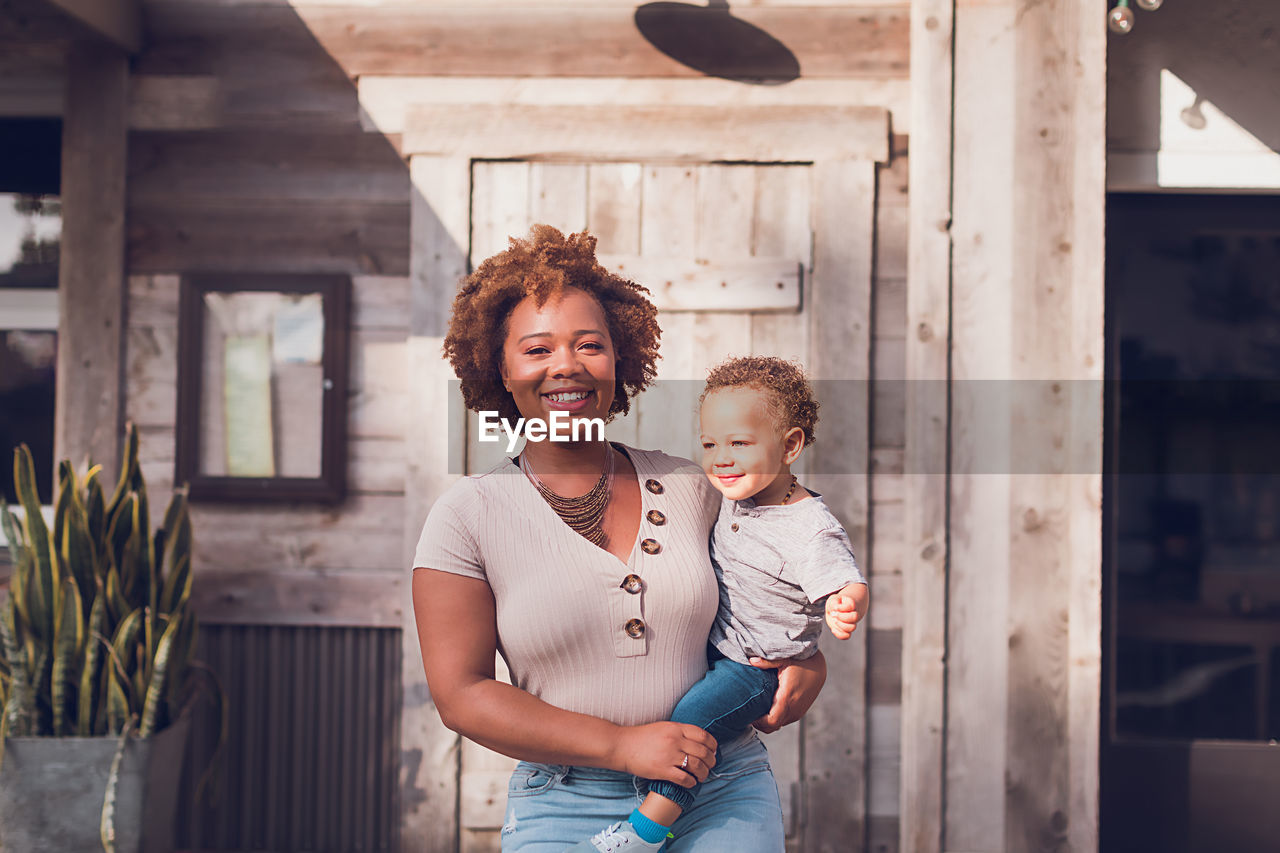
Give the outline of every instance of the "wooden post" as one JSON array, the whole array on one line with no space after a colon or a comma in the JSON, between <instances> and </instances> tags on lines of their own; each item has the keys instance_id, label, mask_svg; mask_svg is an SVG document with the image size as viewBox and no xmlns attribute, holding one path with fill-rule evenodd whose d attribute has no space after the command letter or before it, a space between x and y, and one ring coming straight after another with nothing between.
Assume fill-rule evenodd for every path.
<instances>
[{"instance_id":1,"label":"wooden post","mask_svg":"<svg viewBox=\"0 0 1280 853\"><path fill-rule=\"evenodd\" d=\"M126 295L125 270L125 188L127 161L128 65L124 51L105 44L76 44L68 50L61 175L62 229L59 270L60 317L59 321L55 421L55 459L69 458L79 467L87 457L105 466L109 481L117 467L120 440L123 433L123 362Z\"/></svg>"},{"instance_id":2,"label":"wooden post","mask_svg":"<svg viewBox=\"0 0 1280 853\"><path fill-rule=\"evenodd\" d=\"M818 160L813 167L814 255L810 313L810 374L818 383L823 422L840 428L821 433L809 463L812 482L847 530L863 572L869 572L868 544L872 242L876 192L876 164L869 160ZM803 721L804 784L804 819L802 850L823 853L863 849L865 841L867 804L866 673L866 634L860 631L853 640L841 644L824 631L821 642L828 664L828 685Z\"/></svg>"},{"instance_id":3,"label":"wooden post","mask_svg":"<svg viewBox=\"0 0 1280 853\"><path fill-rule=\"evenodd\" d=\"M907 293L905 483L905 542L903 564L903 616L900 821L900 848L913 853L938 853L942 850L946 628L947 508L948 379L950 371L951 173L954 0L917 0L912 6L911 39L912 108L909 165L910 192Z\"/></svg>"},{"instance_id":4,"label":"wooden post","mask_svg":"<svg viewBox=\"0 0 1280 853\"><path fill-rule=\"evenodd\" d=\"M1069 0L1028 4L1012 0L960 0L956 6L955 87L952 446L944 848L960 850L1097 850L1097 825L1100 611L1100 500L1104 177L1105 25L1097 10Z\"/></svg>"},{"instance_id":5,"label":"wooden post","mask_svg":"<svg viewBox=\"0 0 1280 853\"><path fill-rule=\"evenodd\" d=\"M434 500L460 475L465 454L463 421L450 433L450 413L461 416L460 398L451 382L453 375L440 352L456 284L467 268L471 176L468 158L412 157L410 322L408 349L410 386L405 455L407 461L404 526L404 565L409 572L422 524ZM443 726L427 686L412 606L406 606L403 636L403 706L401 717L399 850L457 851L459 842L458 805L459 737Z\"/></svg>"}]
</instances>

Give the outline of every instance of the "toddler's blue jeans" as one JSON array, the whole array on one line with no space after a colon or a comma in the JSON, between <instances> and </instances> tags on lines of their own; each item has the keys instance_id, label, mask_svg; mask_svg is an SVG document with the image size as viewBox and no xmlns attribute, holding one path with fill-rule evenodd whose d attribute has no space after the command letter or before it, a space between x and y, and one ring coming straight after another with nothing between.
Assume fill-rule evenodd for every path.
<instances>
[{"instance_id":1,"label":"toddler's blue jeans","mask_svg":"<svg viewBox=\"0 0 1280 853\"><path fill-rule=\"evenodd\" d=\"M777 670L762 669L742 664L724 657L713 647L708 646L709 668L705 676L681 698L671 715L671 721L695 725L707 731L721 744L731 741L768 712L778 685ZM693 803L700 787L685 788L665 780L650 782L650 790L672 801L687 811ZM723 757L717 752L717 762Z\"/></svg>"}]
</instances>

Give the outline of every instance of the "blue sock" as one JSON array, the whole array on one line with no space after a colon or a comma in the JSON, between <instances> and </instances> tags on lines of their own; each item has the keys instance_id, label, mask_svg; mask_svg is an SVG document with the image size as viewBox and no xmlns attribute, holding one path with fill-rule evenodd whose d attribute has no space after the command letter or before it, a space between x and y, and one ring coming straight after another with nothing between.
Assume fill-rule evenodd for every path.
<instances>
[{"instance_id":1,"label":"blue sock","mask_svg":"<svg viewBox=\"0 0 1280 853\"><path fill-rule=\"evenodd\" d=\"M628 819L639 836L645 841L651 844L655 844L665 839L671 827L659 824L641 813L638 809L634 809Z\"/></svg>"}]
</instances>

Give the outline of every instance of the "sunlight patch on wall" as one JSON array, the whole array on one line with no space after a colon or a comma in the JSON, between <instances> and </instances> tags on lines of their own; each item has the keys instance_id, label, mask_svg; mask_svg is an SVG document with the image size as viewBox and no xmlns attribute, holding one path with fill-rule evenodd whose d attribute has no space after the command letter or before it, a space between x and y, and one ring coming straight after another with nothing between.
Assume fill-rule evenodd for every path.
<instances>
[{"instance_id":1,"label":"sunlight patch on wall","mask_svg":"<svg viewBox=\"0 0 1280 853\"><path fill-rule=\"evenodd\" d=\"M1161 187L1268 188L1280 187L1280 153L1273 150L1209 101L1202 98L1185 82L1168 69L1161 69L1161 85L1160 149L1157 155L1157 184Z\"/></svg>"}]
</instances>

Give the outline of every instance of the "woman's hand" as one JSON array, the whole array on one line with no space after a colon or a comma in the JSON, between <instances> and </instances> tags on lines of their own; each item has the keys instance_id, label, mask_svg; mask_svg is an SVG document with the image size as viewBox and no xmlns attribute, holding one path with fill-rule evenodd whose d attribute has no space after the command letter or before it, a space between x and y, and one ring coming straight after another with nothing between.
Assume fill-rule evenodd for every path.
<instances>
[{"instance_id":1,"label":"woman's hand","mask_svg":"<svg viewBox=\"0 0 1280 853\"><path fill-rule=\"evenodd\" d=\"M707 732L693 725L670 722L658 722L650 724L621 728L609 766L646 779L663 779L687 788L705 780L709 771L715 765L716 740Z\"/></svg>"},{"instance_id":2,"label":"woman's hand","mask_svg":"<svg viewBox=\"0 0 1280 853\"><path fill-rule=\"evenodd\" d=\"M772 662L756 658L749 659L752 665L759 668L778 668L779 684L769 713L752 724L761 732L770 733L801 718L817 698L825 681L827 672L825 656L819 651L812 656L800 661L785 660Z\"/></svg>"}]
</instances>

